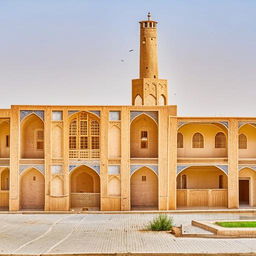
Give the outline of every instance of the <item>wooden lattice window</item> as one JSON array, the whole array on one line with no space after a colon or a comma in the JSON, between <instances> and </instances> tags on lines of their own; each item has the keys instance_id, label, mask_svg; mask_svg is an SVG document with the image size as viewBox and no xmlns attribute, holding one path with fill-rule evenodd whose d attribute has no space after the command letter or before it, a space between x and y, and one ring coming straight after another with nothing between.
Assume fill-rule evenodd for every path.
<instances>
[{"instance_id":1,"label":"wooden lattice window","mask_svg":"<svg viewBox=\"0 0 256 256\"><path fill-rule=\"evenodd\" d=\"M72 158L90 158L90 154L89 151L92 150L99 150L100 148L100 128L99 123L96 119L86 112L81 112L77 114L73 118L70 123L69 130L69 149L71 150L75 150L77 151L72 151L72 153L70 154ZM93 158L94 158L99 155L95 154ZM73 153L76 152L78 153Z\"/></svg>"},{"instance_id":2,"label":"wooden lattice window","mask_svg":"<svg viewBox=\"0 0 256 256\"><path fill-rule=\"evenodd\" d=\"M44 131L42 130L36 130L36 149L39 150L43 150L44 148Z\"/></svg>"},{"instance_id":3,"label":"wooden lattice window","mask_svg":"<svg viewBox=\"0 0 256 256\"><path fill-rule=\"evenodd\" d=\"M192 143L192 147L195 148L204 148L204 139L202 134L200 133L195 133L193 136Z\"/></svg>"},{"instance_id":4,"label":"wooden lattice window","mask_svg":"<svg viewBox=\"0 0 256 256\"><path fill-rule=\"evenodd\" d=\"M178 133L177 136L177 147L179 148L183 148L183 134L182 133Z\"/></svg>"},{"instance_id":5,"label":"wooden lattice window","mask_svg":"<svg viewBox=\"0 0 256 256\"><path fill-rule=\"evenodd\" d=\"M240 134L239 137L239 149L247 149L247 139L246 135L242 134Z\"/></svg>"},{"instance_id":6,"label":"wooden lattice window","mask_svg":"<svg viewBox=\"0 0 256 256\"><path fill-rule=\"evenodd\" d=\"M226 148L226 137L224 133L222 132L220 132L216 134L215 139L215 148Z\"/></svg>"}]
</instances>

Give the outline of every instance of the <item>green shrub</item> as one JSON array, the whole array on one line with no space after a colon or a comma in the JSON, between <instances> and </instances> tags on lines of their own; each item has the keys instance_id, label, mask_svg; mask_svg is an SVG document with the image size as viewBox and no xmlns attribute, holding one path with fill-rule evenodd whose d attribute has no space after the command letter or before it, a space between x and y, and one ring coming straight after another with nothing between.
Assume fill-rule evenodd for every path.
<instances>
[{"instance_id":1,"label":"green shrub","mask_svg":"<svg viewBox=\"0 0 256 256\"><path fill-rule=\"evenodd\" d=\"M171 229L173 225L173 219L165 214L160 214L151 221L148 226L148 230L157 231L167 231Z\"/></svg>"}]
</instances>

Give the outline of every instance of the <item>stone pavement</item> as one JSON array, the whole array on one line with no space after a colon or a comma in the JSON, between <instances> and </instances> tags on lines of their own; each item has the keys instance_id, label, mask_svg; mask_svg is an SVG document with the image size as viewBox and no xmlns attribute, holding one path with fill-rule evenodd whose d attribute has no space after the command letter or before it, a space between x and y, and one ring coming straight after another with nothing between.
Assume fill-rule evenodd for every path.
<instances>
[{"instance_id":1,"label":"stone pavement","mask_svg":"<svg viewBox=\"0 0 256 256\"><path fill-rule=\"evenodd\" d=\"M99 254L108 253L184 253L205 254L210 253L214 254L221 253L256 253L256 239L222 239L200 238L176 238L170 234L165 232L155 232L141 231L145 226L157 214L0 214L0 254L32 254L36 255L43 254L74 254L97 253ZM230 213L220 213L208 214L170 214L173 218L176 225L183 225L186 232L195 232L195 229L191 228L191 220L228 219L238 219L255 218L255 215L243 213L238 214ZM199 233L203 231L198 230Z\"/></svg>"}]
</instances>

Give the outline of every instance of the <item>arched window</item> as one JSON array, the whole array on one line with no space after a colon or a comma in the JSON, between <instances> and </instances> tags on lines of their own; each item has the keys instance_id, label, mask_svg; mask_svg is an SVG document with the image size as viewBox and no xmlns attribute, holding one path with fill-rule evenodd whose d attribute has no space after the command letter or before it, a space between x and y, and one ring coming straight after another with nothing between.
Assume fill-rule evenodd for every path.
<instances>
[{"instance_id":1,"label":"arched window","mask_svg":"<svg viewBox=\"0 0 256 256\"><path fill-rule=\"evenodd\" d=\"M215 139L215 148L226 148L226 137L224 133L222 132L220 132L216 134Z\"/></svg>"},{"instance_id":2,"label":"arched window","mask_svg":"<svg viewBox=\"0 0 256 256\"><path fill-rule=\"evenodd\" d=\"M182 133L178 133L177 136L177 148L183 148L183 134Z\"/></svg>"},{"instance_id":3,"label":"arched window","mask_svg":"<svg viewBox=\"0 0 256 256\"><path fill-rule=\"evenodd\" d=\"M85 112L81 112L75 116L70 122L69 131L69 140L70 158L79 158L83 159L90 158L99 158L99 151L100 147L99 142L99 124L98 120Z\"/></svg>"},{"instance_id":4,"label":"arched window","mask_svg":"<svg viewBox=\"0 0 256 256\"><path fill-rule=\"evenodd\" d=\"M242 134L240 134L239 137L239 149L247 149L247 139L246 135Z\"/></svg>"},{"instance_id":5,"label":"arched window","mask_svg":"<svg viewBox=\"0 0 256 256\"><path fill-rule=\"evenodd\" d=\"M204 148L204 139L202 134L200 133L195 133L193 136L192 147L195 148Z\"/></svg>"},{"instance_id":6,"label":"arched window","mask_svg":"<svg viewBox=\"0 0 256 256\"><path fill-rule=\"evenodd\" d=\"M159 105L161 106L166 105L166 99L164 95L162 94L159 99Z\"/></svg>"},{"instance_id":7,"label":"arched window","mask_svg":"<svg viewBox=\"0 0 256 256\"><path fill-rule=\"evenodd\" d=\"M139 95L138 94L135 98L134 103L135 106L141 106L142 104L142 97Z\"/></svg>"}]
</instances>

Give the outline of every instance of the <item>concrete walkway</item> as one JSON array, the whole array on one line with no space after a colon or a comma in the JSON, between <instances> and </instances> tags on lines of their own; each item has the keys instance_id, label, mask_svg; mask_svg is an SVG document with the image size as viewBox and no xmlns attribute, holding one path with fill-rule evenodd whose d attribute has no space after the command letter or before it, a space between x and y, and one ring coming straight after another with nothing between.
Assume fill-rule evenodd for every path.
<instances>
[{"instance_id":1,"label":"concrete walkway","mask_svg":"<svg viewBox=\"0 0 256 256\"><path fill-rule=\"evenodd\" d=\"M36 255L45 254L81 254L96 253L100 254L113 253L173 253L177 254L181 253L198 254L204 255L208 253L214 254L227 253L234 253L238 255L245 253L248 255L256 252L256 239L229 239L183 238L176 238L170 234L165 232L155 232L141 231L145 226L157 214L32 214L0 214L0 254L32 254ZM249 213L223 213L205 214L201 213L191 214L170 214L174 219L176 225L183 225L188 233L190 229L195 233L195 229L191 229L191 220L228 219L256 219L256 215Z\"/></svg>"}]
</instances>

